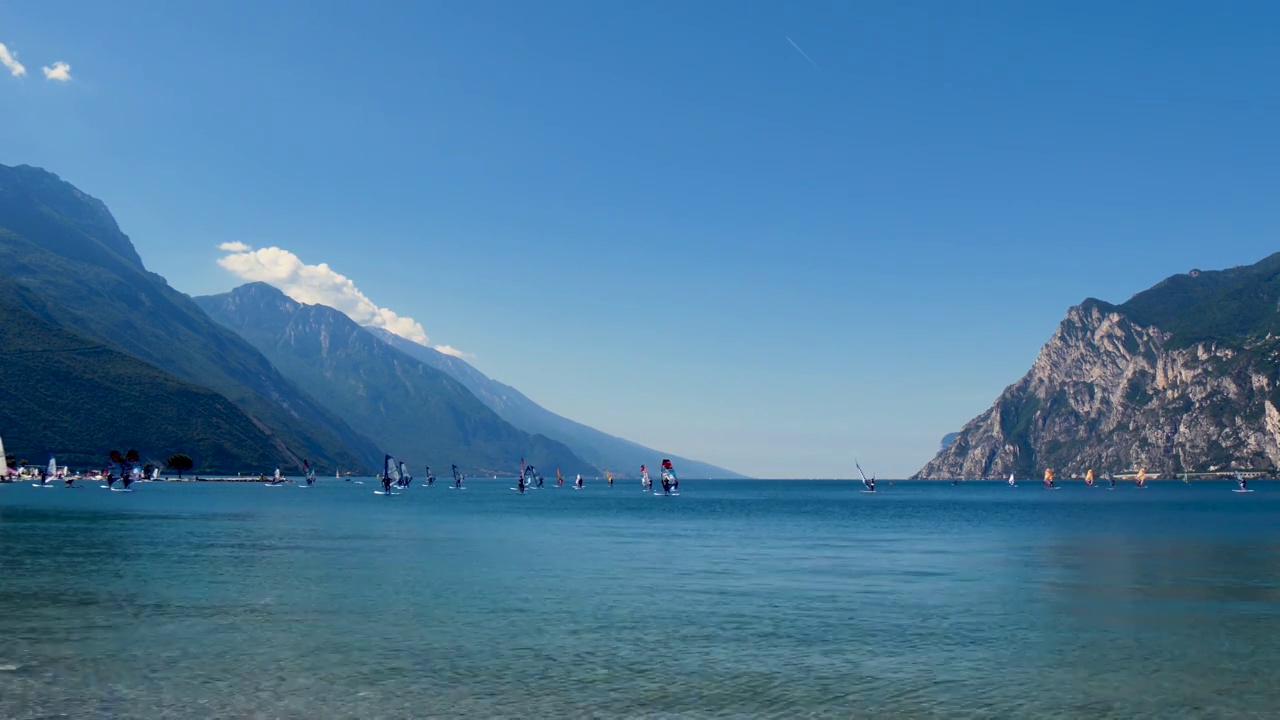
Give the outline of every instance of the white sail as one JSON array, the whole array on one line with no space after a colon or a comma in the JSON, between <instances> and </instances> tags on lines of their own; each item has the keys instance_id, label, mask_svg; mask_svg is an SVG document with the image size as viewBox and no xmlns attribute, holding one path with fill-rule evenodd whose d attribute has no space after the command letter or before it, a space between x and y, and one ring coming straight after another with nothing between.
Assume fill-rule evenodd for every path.
<instances>
[{"instance_id":1,"label":"white sail","mask_svg":"<svg viewBox=\"0 0 1280 720\"><path fill-rule=\"evenodd\" d=\"M384 461L384 477L393 482L398 481L401 477L401 473L399 466L394 456L386 455Z\"/></svg>"},{"instance_id":2,"label":"white sail","mask_svg":"<svg viewBox=\"0 0 1280 720\"><path fill-rule=\"evenodd\" d=\"M51 480L56 478L58 474L58 467L55 458L51 456L48 464L47 471L48 478Z\"/></svg>"},{"instance_id":3,"label":"white sail","mask_svg":"<svg viewBox=\"0 0 1280 720\"><path fill-rule=\"evenodd\" d=\"M159 467L153 468L151 480L155 481L159 480L160 474Z\"/></svg>"},{"instance_id":4,"label":"white sail","mask_svg":"<svg viewBox=\"0 0 1280 720\"><path fill-rule=\"evenodd\" d=\"M1012 487L1016 485L1015 477L1013 473L1011 473L1008 479L1008 484Z\"/></svg>"},{"instance_id":5,"label":"white sail","mask_svg":"<svg viewBox=\"0 0 1280 720\"><path fill-rule=\"evenodd\" d=\"M8 480L9 471L2 438L0 438L0 479Z\"/></svg>"},{"instance_id":6,"label":"white sail","mask_svg":"<svg viewBox=\"0 0 1280 720\"><path fill-rule=\"evenodd\" d=\"M282 478L281 470L277 467L274 472L274 477L277 482L281 480Z\"/></svg>"}]
</instances>

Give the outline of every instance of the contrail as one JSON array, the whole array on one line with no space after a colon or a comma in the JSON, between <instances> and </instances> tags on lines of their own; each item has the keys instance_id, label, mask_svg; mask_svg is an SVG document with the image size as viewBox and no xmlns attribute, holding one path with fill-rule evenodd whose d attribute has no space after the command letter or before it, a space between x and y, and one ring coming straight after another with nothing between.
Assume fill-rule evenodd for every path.
<instances>
[{"instance_id":1,"label":"contrail","mask_svg":"<svg viewBox=\"0 0 1280 720\"><path fill-rule=\"evenodd\" d=\"M784 36L793 47L816 69L820 69L818 66L797 43L788 36Z\"/></svg>"}]
</instances>

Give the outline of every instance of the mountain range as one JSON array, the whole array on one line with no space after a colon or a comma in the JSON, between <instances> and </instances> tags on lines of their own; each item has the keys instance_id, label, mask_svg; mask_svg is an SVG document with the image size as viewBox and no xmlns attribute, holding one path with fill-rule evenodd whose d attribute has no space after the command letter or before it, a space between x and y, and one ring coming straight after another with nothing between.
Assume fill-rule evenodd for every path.
<instances>
[{"instance_id":1,"label":"mountain range","mask_svg":"<svg viewBox=\"0 0 1280 720\"><path fill-rule=\"evenodd\" d=\"M1166 475L1247 470L1275 472L1280 456L1280 253L1252 265L1219 271L1192 270L1167 279L1118 306L1090 298L1070 310L1025 376L1002 392L992 407L965 425L955 439L915 475L919 478L1037 477L1047 467L1064 476L1081 476L1087 469L1115 473L1139 470Z\"/></svg>"},{"instance_id":2,"label":"mountain range","mask_svg":"<svg viewBox=\"0 0 1280 720\"><path fill-rule=\"evenodd\" d=\"M171 288L163 277L149 271L104 204L43 169L0 165L0 356L0 432L10 453L36 462L54 452L65 462L97 464L110 448L136 447L153 463L179 451L195 459L195 471L297 472L305 459L317 467L368 473L381 468L384 447L418 467L429 463L439 471L454 463L469 472L513 472L521 457L550 473L556 466L570 474L615 469L621 476L670 456L685 476L739 477L731 471L652 450L574 422L541 408L515 389L489 379L466 362L379 330L359 327L336 309L297 303L268 285L250 284L223 295L194 299Z\"/></svg>"},{"instance_id":3,"label":"mountain range","mask_svg":"<svg viewBox=\"0 0 1280 720\"><path fill-rule=\"evenodd\" d=\"M266 283L250 283L225 294L195 298L198 304L215 320L245 338L304 389L325 401L358 429L381 442L417 474L425 464L445 470L454 462L467 472L515 474L520 457L546 470L559 467L563 472L596 474L597 469L579 459L568 447L540 435L530 435L505 422L455 379L380 340L340 311L324 306L298 303Z\"/></svg>"},{"instance_id":4,"label":"mountain range","mask_svg":"<svg viewBox=\"0 0 1280 720\"><path fill-rule=\"evenodd\" d=\"M167 375L210 390L227 399L267 436L275 449L267 466L257 465L257 452L237 453L225 458L196 458L197 468L235 466L247 469L300 469L304 458L326 467L375 468L381 457L373 443L350 428L341 418L299 390L244 340L211 320L189 297L169 287L165 279L149 271L104 205L48 172L31 166L0 166L0 268L7 280L44 301L43 317L56 326L141 361ZM0 432L15 436L8 428L25 426L29 420L0 409ZM34 453L42 449L9 445L11 452ZM94 394L72 398L86 404L98 401ZM144 396L150 389L143 387L134 391Z\"/></svg>"}]
</instances>

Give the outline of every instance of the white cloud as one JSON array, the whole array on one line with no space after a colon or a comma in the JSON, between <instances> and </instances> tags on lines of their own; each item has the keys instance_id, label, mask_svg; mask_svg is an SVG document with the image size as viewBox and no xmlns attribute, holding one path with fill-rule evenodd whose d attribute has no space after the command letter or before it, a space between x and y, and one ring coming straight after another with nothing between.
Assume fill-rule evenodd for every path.
<instances>
[{"instance_id":1,"label":"white cloud","mask_svg":"<svg viewBox=\"0 0 1280 720\"><path fill-rule=\"evenodd\" d=\"M422 326L412 318L400 316L392 310L378 306L358 289L350 279L331 269L327 264L307 265L291 252L275 247L255 249L237 241L220 244L220 249L230 253L218 260L218 264L243 279L264 282L274 286L298 302L325 305L339 310L361 325L379 327L406 339L427 346L429 339ZM450 354L461 353L455 349L447 347Z\"/></svg>"},{"instance_id":2,"label":"white cloud","mask_svg":"<svg viewBox=\"0 0 1280 720\"><path fill-rule=\"evenodd\" d=\"M463 359L475 358L474 354L464 352L448 345L437 345L432 348L443 354Z\"/></svg>"},{"instance_id":3,"label":"white cloud","mask_svg":"<svg viewBox=\"0 0 1280 720\"><path fill-rule=\"evenodd\" d=\"M5 44L0 43L0 63L9 70L12 76L19 77L26 75L26 68L17 60L16 53L10 51Z\"/></svg>"},{"instance_id":4,"label":"white cloud","mask_svg":"<svg viewBox=\"0 0 1280 720\"><path fill-rule=\"evenodd\" d=\"M51 66L45 66L41 68L46 79L61 82L68 82L72 79L70 73L71 67L67 62L57 61Z\"/></svg>"}]
</instances>

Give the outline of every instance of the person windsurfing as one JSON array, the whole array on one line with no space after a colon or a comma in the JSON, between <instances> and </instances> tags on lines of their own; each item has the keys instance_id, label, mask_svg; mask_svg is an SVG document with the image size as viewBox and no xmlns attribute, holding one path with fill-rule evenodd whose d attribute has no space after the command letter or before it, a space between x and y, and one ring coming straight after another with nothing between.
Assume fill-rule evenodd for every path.
<instances>
[{"instance_id":1,"label":"person windsurfing","mask_svg":"<svg viewBox=\"0 0 1280 720\"><path fill-rule=\"evenodd\" d=\"M613 477L610 471L606 471L606 474L608 485L611 488L613 485Z\"/></svg>"},{"instance_id":2,"label":"person windsurfing","mask_svg":"<svg viewBox=\"0 0 1280 720\"><path fill-rule=\"evenodd\" d=\"M453 475L455 479L455 488L462 488L462 476L457 467L456 464L452 464L452 469Z\"/></svg>"},{"instance_id":3,"label":"person windsurfing","mask_svg":"<svg viewBox=\"0 0 1280 720\"><path fill-rule=\"evenodd\" d=\"M520 493L524 494L526 487L526 480L523 468L522 471L518 478L518 484L517 489Z\"/></svg>"},{"instance_id":4,"label":"person windsurfing","mask_svg":"<svg viewBox=\"0 0 1280 720\"><path fill-rule=\"evenodd\" d=\"M875 479L874 474L871 478L867 478L864 471L861 468L859 463L855 459L855 466L861 475L864 487L869 492L875 492Z\"/></svg>"},{"instance_id":5,"label":"person windsurfing","mask_svg":"<svg viewBox=\"0 0 1280 720\"><path fill-rule=\"evenodd\" d=\"M432 474L430 466L426 466L426 480L425 480L427 487L432 486L435 480L434 475Z\"/></svg>"},{"instance_id":6,"label":"person windsurfing","mask_svg":"<svg viewBox=\"0 0 1280 720\"><path fill-rule=\"evenodd\" d=\"M381 480L383 488L383 492L385 496L390 496L392 491L392 481L388 474L384 473Z\"/></svg>"},{"instance_id":7,"label":"person windsurfing","mask_svg":"<svg viewBox=\"0 0 1280 720\"><path fill-rule=\"evenodd\" d=\"M1051 468L1047 468L1044 473L1043 482L1044 486L1048 489L1052 489L1055 487L1054 478L1054 473Z\"/></svg>"},{"instance_id":8,"label":"person windsurfing","mask_svg":"<svg viewBox=\"0 0 1280 720\"><path fill-rule=\"evenodd\" d=\"M1241 473L1236 473L1236 480L1238 484L1239 490L1243 491L1247 490L1247 482Z\"/></svg>"},{"instance_id":9,"label":"person windsurfing","mask_svg":"<svg viewBox=\"0 0 1280 720\"><path fill-rule=\"evenodd\" d=\"M1108 480L1110 489L1114 489L1116 487L1116 483L1114 477L1108 471L1106 474L1106 479Z\"/></svg>"},{"instance_id":10,"label":"person windsurfing","mask_svg":"<svg viewBox=\"0 0 1280 720\"><path fill-rule=\"evenodd\" d=\"M664 495L670 495L671 485L668 477L665 473L661 475L661 482L663 490Z\"/></svg>"},{"instance_id":11,"label":"person windsurfing","mask_svg":"<svg viewBox=\"0 0 1280 720\"><path fill-rule=\"evenodd\" d=\"M674 470L672 462L668 459L663 459L661 465L661 474L666 481L663 486L669 485L672 490L678 491L678 478Z\"/></svg>"},{"instance_id":12,"label":"person windsurfing","mask_svg":"<svg viewBox=\"0 0 1280 720\"><path fill-rule=\"evenodd\" d=\"M643 463L640 467L641 480L642 486L642 491L646 491L650 489L652 485L652 481L648 473L646 466Z\"/></svg>"},{"instance_id":13,"label":"person windsurfing","mask_svg":"<svg viewBox=\"0 0 1280 720\"><path fill-rule=\"evenodd\" d=\"M575 485L579 489L583 488L583 478L581 474L576 474Z\"/></svg>"}]
</instances>

